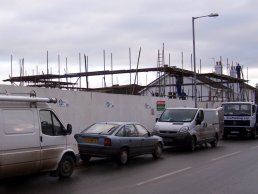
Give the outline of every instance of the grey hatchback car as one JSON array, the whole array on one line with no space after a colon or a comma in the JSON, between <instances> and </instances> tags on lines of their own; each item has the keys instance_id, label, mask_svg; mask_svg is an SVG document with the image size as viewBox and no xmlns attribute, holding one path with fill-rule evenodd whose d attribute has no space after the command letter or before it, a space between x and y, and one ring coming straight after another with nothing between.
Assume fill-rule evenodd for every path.
<instances>
[{"instance_id":1,"label":"grey hatchback car","mask_svg":"<svg viewBox=\"0 0 258 194\"><path fill-rule=\"evenodd\" d=\"M125 165L130 157L146 154L152 154L154 159L160 158L162 153L163 145L163 141L161 137L151 134L145 127L138 123L132 122L100 122L92 125L87 128L80 133L73 135L78 143L78 146L80 157L83 161L89 161L91 157L111 157L116 159L117 163L121 165Z\"/></svg>"}]
</instances>

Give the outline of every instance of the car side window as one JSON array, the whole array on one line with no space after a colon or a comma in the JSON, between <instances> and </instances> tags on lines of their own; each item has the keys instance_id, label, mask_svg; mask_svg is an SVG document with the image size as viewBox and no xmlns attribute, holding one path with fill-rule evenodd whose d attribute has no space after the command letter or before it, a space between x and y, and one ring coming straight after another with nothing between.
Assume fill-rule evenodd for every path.
<instances>
[{"instance_id":1,"label":"car side window","mask_svg":"<svg viewBox=\"0 0 258 194\"><path fill-rule=\"evenodd\" d=\"M123 137L125 136L125 128L123 126L116 134L116 136Z\"/></svg>"},{"instance_id":2,"label":"car side window","mask_svg":"<svg viewBox=\"0 0 258 194\"><path fill-rule=\"evenodd\" d=\"M40 119L42 132L43 134L51 136L59 136L64 134L64 128L60 121L58 120L56 116L52 111L48 110L41 110L39 114L40 115Z\"/></svg>"},{"instance_id":3,"label":"car side window","mask_svg":"<svg viewBox=\"0 0 258 194\"><path fill-rule=\"evenodd\" d=\"M135 125L130 125L132 124L128 125L125 125L124 132L125 130L125 136L128 137L134 137L138 136L138 134L135 127L133 126Z\"/></svg>"},{"instance_id":4,"label":"car side window","mask_svg":"<svg viewBox=\"0 0 258 194\"><path fill-rule=\"evenodd\" d=\"M147 129L142 126L143 125L136 124L135 126L138 132L139 136L147 136L148 134L148 133Z\"/></svg>"}]
</instances>

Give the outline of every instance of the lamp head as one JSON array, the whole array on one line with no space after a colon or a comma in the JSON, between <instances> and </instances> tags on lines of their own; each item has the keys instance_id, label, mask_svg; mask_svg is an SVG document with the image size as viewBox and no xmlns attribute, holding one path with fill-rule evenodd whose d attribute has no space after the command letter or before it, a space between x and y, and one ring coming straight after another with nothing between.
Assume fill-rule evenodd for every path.
<instances>
[{"instance_id":1,"label":"lamp head","mask_svg":"<svg viewBox=\"0 0 258 194\"><path fill-rule=\"evenodd\" d=\"M209 17L216 17L220 15L217 13L212 13L207 16Z\"/></svg>"}]
</instances>

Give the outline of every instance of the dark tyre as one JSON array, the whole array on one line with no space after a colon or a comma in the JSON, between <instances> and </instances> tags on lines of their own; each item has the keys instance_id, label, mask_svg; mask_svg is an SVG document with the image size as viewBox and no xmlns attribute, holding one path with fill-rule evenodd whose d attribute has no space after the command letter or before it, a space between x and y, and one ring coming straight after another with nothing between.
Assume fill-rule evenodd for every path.
<instances>
[{"instance_id":1,"label":"dark tyre","mask_svg":"<svg viewBox=\"0 0 258 194\"><path fill-rule=\"evenodd\" d=\"M128 161L128 150L126 148L122 148L118 156L117 155L117 159L116 159L118 164L121 165L125 165Z\"/></svg>"},{"instance_id":2,"label":"dark tyre","mask_svg":"<svg viewBox=\"0 0 258 194\"><path fill-rule=\"evenodd\" d=\"M154 150L152 154L153 158L156 159L160 158L162 154L162 145L159 143L157 143Z\"/></svg>"},{"instance_id":3,"label":"dark tyre","mask_svg":"<svg viewBox=\"0 0 258 194\"><path fill-rule=\"evenodd\" d=\"M189 151L191 151L192 152L196 150L196 138L193 136L191 139L191 141L189 147Z\"/></svg>"},{"instance_id":4,"label":"dark tyre","mask_svg":"<svg viewBox=\"0 0 258 194\"><path fill-rule=\"evenodd\" d=\"M89 162L89 161L91 158L91 156L87 155L80 155L81 160L84 162Z\"/></svg>"},{"instance_id":5,"label":"dark tyre","mask_svg":"<svg viewBox=\"0 0 258 194\"><path fill-rule=\"evenodd\" d=\"M214 140L215 141L210 142L212 148L213 147L217 147L218 141L217 135Z\"/></svg>"},{"instance_id":6,"label":"dark tyre","mask_svg":"<svg viewBox=\"0 0 258 194\"><path fill-rule=\"evenodd\" d=\"M66 178L71 176L73 172L74 168L74 164L75 164L73 157L69 155L64 155L59 164L57 171L57 175L61 178Z\"/></svg>"}]
</instances>

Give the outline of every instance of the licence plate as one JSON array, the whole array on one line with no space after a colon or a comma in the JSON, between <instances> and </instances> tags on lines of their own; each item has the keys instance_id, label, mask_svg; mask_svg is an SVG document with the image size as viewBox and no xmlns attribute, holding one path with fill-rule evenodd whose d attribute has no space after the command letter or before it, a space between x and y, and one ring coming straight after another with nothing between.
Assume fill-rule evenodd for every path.
<instances>
[{"instance_id":1,"label":"licence plate","mask_svg":"<svg viewBox=\"0 0 258 194\"><path fill-rule=\"evenodd\" d=\"M96 138L84 138L84 141L85 143L96 144L98 143L98 139Z\"/></svg>"},{"instance_id":2,"label":"licence plate","mask_svg":"<svg viewBox=\"0 0 258 194\"><path fill-rule=\"evenodd\" d=\"M163 138L163 141L166 142L173 142L173 139L171 138Z\"/></svg>"}]
</instances>

